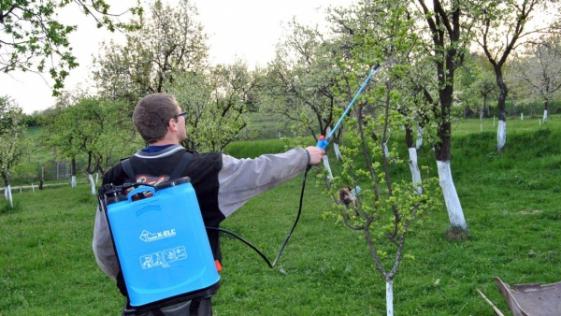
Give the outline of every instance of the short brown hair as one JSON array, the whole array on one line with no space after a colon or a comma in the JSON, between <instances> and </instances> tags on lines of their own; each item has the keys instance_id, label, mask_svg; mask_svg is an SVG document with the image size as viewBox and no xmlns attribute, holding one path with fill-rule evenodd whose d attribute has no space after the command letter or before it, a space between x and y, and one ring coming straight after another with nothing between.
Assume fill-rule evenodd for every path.
<instances>
[{"instance_id":1,"label":"short brown hair","mask_svg":"<svg viewBox=\"0 0 561 316\"><path fill-rule=\"evenodd\" d=\"M136 106L133 115L133 122L137 130L147 143L153 143L161 139L166 135L168 124L170 119L176 117L178 104L174 97L170 95L162 93L157 93L148 95L141 99Z\"/></svg>"}]
</instances>

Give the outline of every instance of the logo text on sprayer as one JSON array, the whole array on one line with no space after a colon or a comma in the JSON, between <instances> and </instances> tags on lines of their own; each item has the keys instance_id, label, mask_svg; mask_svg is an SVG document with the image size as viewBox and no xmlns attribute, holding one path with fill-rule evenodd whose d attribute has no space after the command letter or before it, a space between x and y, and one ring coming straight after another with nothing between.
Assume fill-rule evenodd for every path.
<instances>
[{"instance_id":1,"label":"logo text on sprayer","mask_svg":"<svg viewBox=\"0 0 561 316\"><path fill-rule=\"evenodd\" d=\"M139 237L141 241L148 242L152 242L164 239L176 237L176 229L174 228L169 228L171 229L164 230L157 232L153 233L143 229Z\"/></svg>"}]
</instances>

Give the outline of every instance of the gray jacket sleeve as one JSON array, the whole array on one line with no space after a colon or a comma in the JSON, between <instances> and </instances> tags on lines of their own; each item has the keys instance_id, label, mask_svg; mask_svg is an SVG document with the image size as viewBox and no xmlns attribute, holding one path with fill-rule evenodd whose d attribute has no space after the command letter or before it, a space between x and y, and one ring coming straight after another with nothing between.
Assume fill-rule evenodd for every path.
<instances>
[{"instance_id":1,"label":"gray jacket sleeve","mask_svg":"<svg viewBox=\"0 0 561 316\"><path fill-rule=\"evenodd\" d=\"M274 186L294 177L307 167L309 160L307 151L303 149L294 149L284 153L263 155L254 159L237 159L227 155L223 155L223 166L218 176L219 186L218 201L220 209L225 216L230 215L248 201L252 197ZM115 279L119 269L105 215L98 208L96 212L92 245L97 264L103 272Z\"/></svg>"},{"instance_id":2,"label":"gray jacket sleeve","mask_svg":"<svg viewBox=\"0 0 561 316\"><path fill-rule=\"evenodd\" d=\"M309 157L307 151L301 148L297 148L278 154L268 154L260 156L254 159L237 159L227 155L223 155L223 166L218 176L219 186L218 201L221 212L227 217L243 205L251 198L277 185L294 177L306 169L309 162Z\"/></svg>"},{"instance_id":3,"label":"gray jacket sleeve","mask_svg":"<svg viewBox=\"0 0 561 316\"><path fill-rule=\"evenodd\" d=\"M116 278L119 269L116 255L114 251L113 244L108 227L106 218L102 212L100 211L98 206L96 211L92 246L95 258L98 265L103 272L112 278Z\"/></svg>"}]
</instances>

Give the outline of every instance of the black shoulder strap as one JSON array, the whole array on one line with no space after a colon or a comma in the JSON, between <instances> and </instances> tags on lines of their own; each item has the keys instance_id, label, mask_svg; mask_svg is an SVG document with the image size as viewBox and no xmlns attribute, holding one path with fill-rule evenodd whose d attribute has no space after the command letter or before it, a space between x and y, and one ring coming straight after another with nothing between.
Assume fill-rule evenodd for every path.
<instances>
[{"instance_id":1,"label":"black shoulder strap","mask_svg":"<svg viewBox=\"0 0 561 316\"><path fill-rule=\"evenodd\" d=\"M170 180L173 180L181 177L190 161L191 161L192 155L190 152L185 152L182 157L180 161L177 165L176 167L170 175Z\"/></svg>"},{"instance_id":2,"label":"black shoulder strap","mask_svg":"<svg viewBox=\"0 0 561 316\"><path fill-rule=\"evenodd\" d=\"M127 158L127 159L121 161L120 163L123 170L126 174L129 179L130 180L134 182L136 181L136 176L131 164L130 159L131 158Z\"/></svg>"},{"instance_id":3,"label":"black shoulder strap","mask_svg":"<svg viewBox=\"0 0 561 316\"><path fill-rule=\"evenodd\" d=\"M186 167L190 163L193 154L189 152L185 152L180 161L170 175L169 179L171 180L176 179L181 177ZM136 182L136 175L132 167L131 163L130 158L120 161L123 170L126 174L129 179Z\"/></svg>"}]
</instances>

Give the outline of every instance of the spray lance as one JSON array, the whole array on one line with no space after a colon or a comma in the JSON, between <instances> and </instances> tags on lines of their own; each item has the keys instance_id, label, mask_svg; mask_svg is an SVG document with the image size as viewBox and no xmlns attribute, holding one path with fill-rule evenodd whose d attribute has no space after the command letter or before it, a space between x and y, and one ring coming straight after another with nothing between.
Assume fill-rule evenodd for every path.
<instances>
[{"instance_id":1,"label":"spray lance","mask_svg":"<svg viewBox=\"0 0 561 316\"><path fill-rule=\"evenodd\" d=\"M340 118L339 118L334 127L334 128L329 131L326 137L324 135L320 135L319 139L316 145L316 147L326 150L331 140L337 131L340 127L345 118L353 108L356 102L362 93L363 93L371 79L380 71L381 67L380 65L375 65L371 67L369 72L367 76L364 80L361 85L355 93L353 97L346 107Z\"/></svg>"},{"instance_id":2,"label":"spray lance","mask_svg":"<svg viewBox=\"0 0 561 316\"><path fill-rule=\"evenodd\" d=\"M304 174L299 202L299 206L296 218L280 248L274 260L272 261L260 250L250 242L233 232L223 228L206 227L208 229L213 230L217 230L239 240L257 252L270 268L274 268L279 261L299 221L301 215L306 181L308 172L310 168L308 166ZM316 145L319 148L325 151L337 131L341 126L345 118L350 112L359 98L366 88L373 77L380 71L381 67L380 65L373 65L370 69L368 74L358 89L333 128L328 132L326 137L321 134ZM332 175L327 158L327 154L324 157L324 165L331 176L330 177L332 180ZM282 268L278 270L285 275L286 273ZM355 194L358 194L359 188L355 188Z\"/></svg>"}]
</instances>

